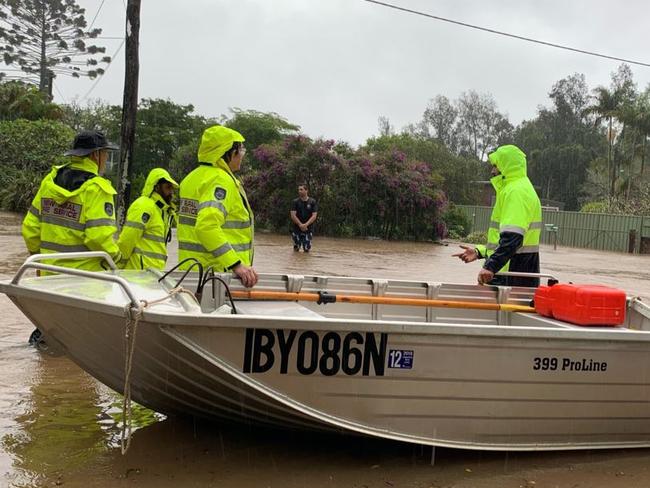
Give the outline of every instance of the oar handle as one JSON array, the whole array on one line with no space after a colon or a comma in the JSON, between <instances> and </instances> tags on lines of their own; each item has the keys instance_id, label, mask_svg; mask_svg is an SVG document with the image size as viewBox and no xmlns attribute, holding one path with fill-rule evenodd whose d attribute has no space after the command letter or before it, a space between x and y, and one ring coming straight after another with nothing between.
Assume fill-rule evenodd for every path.
<instances>
[{"instance_id":1,"label":"oar handle","mask_svg":"<svg viewBox=\"0 0 650 488\"><path fill-rule=\"evenodd\" d=\"M459 301L414 298L355 295L336 295L326 294L329 300L323 300L323 293L302 293L290 292L256 291L251 290L241 291L231 291L233 298L240 298L252 300L271 300L308 301L322 303L329 303L336 302L393 305L468 309L501 311L534 313L535 309L527 306L508 304L484 303Z\"/></svg>"}]
</instances>

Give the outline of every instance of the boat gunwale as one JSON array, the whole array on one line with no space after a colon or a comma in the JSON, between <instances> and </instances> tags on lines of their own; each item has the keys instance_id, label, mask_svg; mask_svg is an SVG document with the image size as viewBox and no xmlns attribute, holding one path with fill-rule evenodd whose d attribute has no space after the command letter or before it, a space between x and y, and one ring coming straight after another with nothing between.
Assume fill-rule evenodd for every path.
<instances>
[{"instance_id":1,"label":"boat gunwale","mask_svg":"<svg viewBox=\"0 0 650 488\"><path fill-rule=\"evenodd\" d=\"M251 321L256 322L254 328L272 328L306 330L341 330L383 332L410 335L472 336L483 337L508 338L580 340L638 342L650 342L650 331L631 329L623 327L589 328L577 326L561 327L526 326L486 324L465 324L432 322L395 321L364 319L284 317L257 315L225 315L188 311L183 312L159 311L147 308L142 313L141 323L148 323L153 326L206 327L242 329L251 327ZM68 304L84 310L93 311L126 318L125 311L127 300L124 305L114 305L88 298L80 298L61 294L47 290L22 286L0 281L0 291L10 297L19 296L38 299L47 299L58 304ZM242 328L241 321L247 322L246 326ZM192 323L182 323L190 318ZM519 315L519 312L505 312ZM543 320L549 320L540 316L536 316ZM342 330L339 325L346 325Z\"/></svg>"}]
</instances>

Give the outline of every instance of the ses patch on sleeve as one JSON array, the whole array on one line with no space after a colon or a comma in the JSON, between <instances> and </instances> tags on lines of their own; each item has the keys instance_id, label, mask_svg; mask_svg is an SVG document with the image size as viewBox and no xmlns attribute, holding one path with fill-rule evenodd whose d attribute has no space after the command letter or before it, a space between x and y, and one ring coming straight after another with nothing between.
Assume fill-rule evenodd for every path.
<instances>
[{"instance_id":1,"label":"ses patch on sleeve","mask_svg":"<svg viewBox=\"0 0 650 488\"><path fill-rule=\"evenodd\" d=\"M109 202L106 202L104 205L104 209L106 214L110 217L111 216L113 216L114 210L113 204Z\"/></svg>"},{"instance_id":2,"label":"ses patch on sleeve","mask_svg":"<svg viewBox=\"0 0 650 488\"><path fill-rule=\"evenodd\" d=\"M145 213L142 214L142 219L143 223L147 223L148 222L150 218L150 214L149 214L145 212Z\"/></svg>"},{"instance_id":3,"label":"ses patch on sleeve","mask_svg":"<svg viewBox=\"0 0 650 488\"><path fill-rule=\"evenodd\" d=\"M226 196L227 193L225 189L220 187L216 187L214 193L214 195L215 199L220 200L224 200Z\"/></svg>"}]
</instances>

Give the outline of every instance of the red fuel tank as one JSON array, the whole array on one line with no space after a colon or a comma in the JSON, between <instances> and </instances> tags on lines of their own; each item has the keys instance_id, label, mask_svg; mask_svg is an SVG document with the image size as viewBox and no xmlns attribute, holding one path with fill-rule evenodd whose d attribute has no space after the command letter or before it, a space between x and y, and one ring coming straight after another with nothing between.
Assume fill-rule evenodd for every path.
<instances>
[{"instance_id":1,"label":"red fuel tank","mask_svg":"<svg viewBox=\"0 0 650 488\"><path fill-rule=\"evenodd\" d=\"M550 287L543 286L538 288L535 294L535 308L539 314L578 325L587 326L615 326L620 325L625 321L626 299L625 291L602 285L556 284Z\"/></svg>"},{"instance_id":2,"label":"red fuel tank","mask_svg":"<svg viewBox=\"0 0 650 488\"><path fill-rule=\"evenodd\" d=\"M534 303L536 311L539 314L548 317L553 317L553 299L551 295L552 293L553 286L539 286L536 291L534 297Z\"/></svg>"}]
</instances>

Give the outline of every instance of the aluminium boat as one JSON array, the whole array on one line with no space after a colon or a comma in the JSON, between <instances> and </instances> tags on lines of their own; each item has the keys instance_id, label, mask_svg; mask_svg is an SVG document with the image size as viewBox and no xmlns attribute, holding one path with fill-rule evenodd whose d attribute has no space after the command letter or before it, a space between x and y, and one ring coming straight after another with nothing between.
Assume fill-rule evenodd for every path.
<instances>
[{"instance_id":1,"label":"aluminium boat","mask_svg":"<svg viewBox=\"0 0 650 488\"><path fill-rule=\"evenodd\" d=\"M545 450L650 447L650 308L638 298L628 298L624 325L616 327L581 327L525 311L533 296L532 289L345 277L262 274L255 290L292 298L301 294L318 296L320 303L291 299L270 301L232 298L245 295L245 289L231 275L216 274L209 284L195 273L119 270L105 253L72 253L60 255L36 255L27 259L11 281L0 282L0 287L52 344L93 377L121 394L128 384L133 401L168 415L189 415L235 422L250 422L288 428L333 430L426 445L487 450ZM111 270L97 273L48 265L44 261L56 257L104 257ZM469 305L460 309L421 304L458 302ZM352 303L332 298L346 294L363 298ZM58 273L38 277L29 270ZM196 299L197 286L205 285Z\"/></svg>"}]
</instances>

